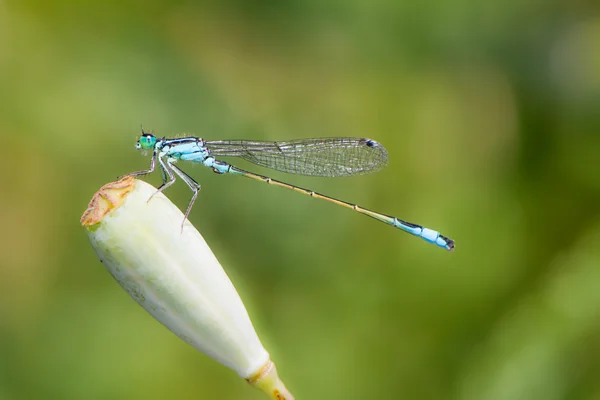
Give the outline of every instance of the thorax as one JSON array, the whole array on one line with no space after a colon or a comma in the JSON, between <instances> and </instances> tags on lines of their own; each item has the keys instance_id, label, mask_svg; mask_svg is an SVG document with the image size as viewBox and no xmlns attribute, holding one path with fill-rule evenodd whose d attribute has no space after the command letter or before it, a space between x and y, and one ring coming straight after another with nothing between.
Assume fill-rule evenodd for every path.
<instances>
[{"instance_id":1,"label":"thorax","mask_svg":"<svg viewBox=\"0 0 600 400\"><path fill-rule=\"evenodd\" d=\"M206 157L207 151L203 144L205 144L203 139L194 137L187 137L189 138L169 139L162 139L156 143L159 150L159 154L162 158L165 156L173 160L177 160L181 159L185 160L198 159L202 159Z\"/></svg>"}]
</instances>

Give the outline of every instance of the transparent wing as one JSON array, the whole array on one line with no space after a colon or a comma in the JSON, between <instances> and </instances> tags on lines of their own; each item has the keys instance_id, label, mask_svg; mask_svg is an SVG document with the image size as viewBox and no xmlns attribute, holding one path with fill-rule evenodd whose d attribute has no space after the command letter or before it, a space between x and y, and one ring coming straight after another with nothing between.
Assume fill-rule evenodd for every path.
<instances>
[{"instance_id":1,"label":"transparent wing","mask_svg":"<svg viewBox=\"0 0 600 400\"><path fill-rule=\"evenodd\" d=\"M272 169L288 173L312 176L337 177L370 173L378 171L385 167L388 163L388 154L384 147L379 143L371 139L363 138L339 137L337 138L320 138L304 139L281 142L251 141L241 140L213 141L206 141L205 144L210 154L216 158L224 156L240 157L252 163Z\"/></svg>"}]
</instances>

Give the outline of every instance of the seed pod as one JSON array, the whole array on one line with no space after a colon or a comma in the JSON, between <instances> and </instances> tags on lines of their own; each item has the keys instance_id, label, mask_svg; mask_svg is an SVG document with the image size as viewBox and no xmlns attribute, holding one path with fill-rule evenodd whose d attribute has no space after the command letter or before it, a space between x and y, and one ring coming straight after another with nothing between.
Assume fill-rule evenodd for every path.
<instances>
[{"instance_id":1,"label":"seed pod","mask_svg":"<svg viewBox=\"0 0 600 400\"><path fill-rule=\"evenodd\" d=\"M212 358L235 371L252 385L264 391L273 399L294 400L279 378L275 367L261 343L253 327L246 310L236 290L216 258L199 232L187 221L180 227L184 217L180 210L165 196L149 184L131 177L127 177L102 187L93 197L81 220L92 245L101 261L117 281L137 302L156 319L183 340Z\"/></svg>"}]
</instances>

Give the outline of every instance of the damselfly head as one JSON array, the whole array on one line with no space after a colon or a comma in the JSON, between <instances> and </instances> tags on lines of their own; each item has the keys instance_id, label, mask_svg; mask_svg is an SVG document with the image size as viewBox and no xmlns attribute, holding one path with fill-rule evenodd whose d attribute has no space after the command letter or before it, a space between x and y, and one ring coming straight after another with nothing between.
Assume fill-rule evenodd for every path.
<instances>
[{"instance_id":1,"label":"damselfly head","mask_svg":"<svg viewBox=\"0 0 600 400\"><path fill-rule=\"evenodd\" d=\"M136 149L141 150L150 150L154 148L157 141L156 137L152 134L148 133L142 133L142 134L138 140L136 145Z\"/></svg>"}]
</instances>

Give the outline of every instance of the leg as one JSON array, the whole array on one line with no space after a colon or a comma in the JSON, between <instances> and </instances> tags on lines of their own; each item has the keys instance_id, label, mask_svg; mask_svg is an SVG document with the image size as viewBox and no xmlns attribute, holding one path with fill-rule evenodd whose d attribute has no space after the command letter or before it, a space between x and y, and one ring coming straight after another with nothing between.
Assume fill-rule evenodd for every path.
<instances>
[{"instance_id":1,"label":"leg","mask_svg":"<svg viewBox=\"0 0 600 400\"><path fill-rule=\"evenodd\" d=\"M160 185L164 185L167 181L167 176L164 168L160 167L162 168L159 168L161 173L162 180L162 184Z\"/></svg>"},{"instance_id":2,"label":"leg","mask_svg":"<svg viewBox=\"0 0 600 400\"><path fill-rule=\"evenodd\" d=\"M160 169L163 176L163 183L157 190L157 191L152 194L148 200L148 202L158 193L162 192L174 183L176 179L175 178L172 169L171 170L172 165L167 161L167 163L164 162L163 158L159 158ZM168 176L169 180L166 180L166 176Z\"/></svg>"},{"instance_id":3,"label":"leg","mask_svg":"<svg viewBox=\"0 0 600 400\"><path fill-rule=\"evenodd\" d=\"M187 208L184 218L182 222L182 231L183 229L183 225L185 221L188 217L194 203L198 195L201 186L195 180L182 170L176 166L172 164L170 164L174 171L188 186L194 193Z\"/></svg>"},{"instance_id":4,"label":"leg","mask_svg":"<svg viewBox=\"0 0 600 400\"><path fill-rule=\"evenodd\" d=\"M123 176L119 177L120 178L127 176L134 176L132 177L146 175L152 173L155 169L157 154L156 149L153 153L151 161L150 168L147 170L138 171L127 174ZM163 179L164 181L164 176Z\"/></svg>"}]
</instances>

